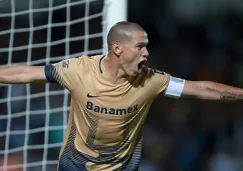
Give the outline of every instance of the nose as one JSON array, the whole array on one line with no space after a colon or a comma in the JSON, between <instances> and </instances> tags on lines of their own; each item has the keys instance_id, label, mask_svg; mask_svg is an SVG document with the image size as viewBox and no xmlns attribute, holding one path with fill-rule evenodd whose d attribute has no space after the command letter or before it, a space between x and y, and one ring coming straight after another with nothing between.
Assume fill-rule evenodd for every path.
<instances>
[{"instance_id":1,"label":"nose","mask_svg":"<svg viewBox=\"0 0 243 171\"><path fill-rule=\"evenodd\" d=\"M149 53L146 47L144 47L143 56L147 58L149 55Z\"/></svg>"}]
</instances>

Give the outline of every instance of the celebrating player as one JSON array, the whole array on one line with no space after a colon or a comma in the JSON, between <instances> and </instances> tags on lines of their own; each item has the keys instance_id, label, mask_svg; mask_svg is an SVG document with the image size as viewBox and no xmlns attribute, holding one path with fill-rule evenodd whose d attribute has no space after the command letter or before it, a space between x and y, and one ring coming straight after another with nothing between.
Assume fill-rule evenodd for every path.
<instances>
[{"instance_id":1,"label":"celebrating player","mask_svg":"<svg viewBox=\"0 0 243 171\"><path fill-rule=\"evenodd\" d=\"M141 153L143 125L150 107L154 99L161 94L165 96L174 98L191 97L202 99L219 100L234 100L243 99L243 90L241 89L213 82L201 81L190 81L174 77L167 73L146 67L146 62L148 59L149 53L147 49L148 39L147 34L143 28L137 24L128 22L118 22L110 30L107 37L108 47L108 55L87 56L83 56L62 61L58 63L45 66L12 66L0 68L0 82L9 84L14 83L22 83L43 82L58 83L69 90L71 95L71 102L69 120L65 136L60 153L58 171L107 170L138 170Z\"/></svg>"}]
</instances>

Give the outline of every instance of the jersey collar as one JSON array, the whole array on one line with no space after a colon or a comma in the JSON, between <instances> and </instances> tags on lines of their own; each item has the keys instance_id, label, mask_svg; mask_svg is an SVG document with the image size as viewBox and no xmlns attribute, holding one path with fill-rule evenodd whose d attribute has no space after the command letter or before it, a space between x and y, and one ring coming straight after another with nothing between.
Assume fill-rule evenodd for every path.
<instances>
[{"instance_id":1,"label":"jersey collar","mask_svg":"<svg viewBox=\"0 0 243 171\"><path fill-rule=\"evenodd\" d=\"M105 55L101 57L99 61L99 70L102 75L103 73L103 71L101 65L102 60L107 56Z\"/></svg>"}]
</instances>

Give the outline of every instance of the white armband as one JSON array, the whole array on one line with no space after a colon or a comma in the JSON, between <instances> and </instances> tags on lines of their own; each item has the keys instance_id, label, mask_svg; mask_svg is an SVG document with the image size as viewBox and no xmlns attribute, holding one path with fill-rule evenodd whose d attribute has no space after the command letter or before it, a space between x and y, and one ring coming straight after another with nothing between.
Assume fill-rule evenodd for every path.
<instances>
[{"instance_id":1,"label":"white armband","mask_svg":"<svg viewBox=\"0 0 243 171\"><path fill-rule=\"evenodd\" d=\"M170 79L169 84L165 92L164 96L175 98L179 98L180 97L184 87L185 81L186 80L174 77L171 76Z\"/></svg>"}]
</instances>

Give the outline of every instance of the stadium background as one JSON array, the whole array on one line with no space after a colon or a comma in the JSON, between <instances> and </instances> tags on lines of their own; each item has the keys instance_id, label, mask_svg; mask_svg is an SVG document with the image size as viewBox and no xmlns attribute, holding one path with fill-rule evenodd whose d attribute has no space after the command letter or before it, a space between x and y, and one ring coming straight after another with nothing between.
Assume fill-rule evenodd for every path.
<instances>
[{"instance_id":1,"label":"stadium background","mask_svg":"<svg viewBox=\"0 0 243 171\"><path fill-rule=\"evenodd\" d=\"M148 65L169 73L174 76L192 80L210 80L243 88L243 31L243 1L237 0L182 0L128 0L128 20L140 24L148 33L150 42L148 46L150 54ZM167 99L161 96L156 99L150 111L145 125L143 153L140 171L210 171L243 171L243 114L242 102L220 102L193 100L179 100ZM13 55L12 62L19 62L26 61L26 52L22 51ZM15 38L16 44L28 43L28 35L19 33ZM45 49L39 49L33 52L32 59L39 59L46 55ZM60 28L53 30L53 39L58 39L65 34L65 30ZM52 56L64 55L64 45L51 50ZM63 11L59 11L53 14L53 21L62 20L67 14ZM40 99L32 103L34 108L45 108L44 99ZM102 39L96 39L90 43L90 49L96 49L102 43ZM24 101L12 105L12 113L25 107ZM40 125L46 120L43 115L31 122L32 126ZM102 8L102 1L97 1L90 9L91 13ZM17 130L23 127L24 120L20 119L12 123ZM71 34L75 34L84 31L83 24L74 27ZM32 151L32 157L42 159L43 150ZM7 53L0 53L1 65L6 64L8 59ZM0 30L10 26L9 20L0 20ZM21 142L21 137L11 137L11 147ZM71 52L79 51L83 41L72 45ZM62 134L54 133L49 136L52 141L59 141ZM90 28L95 31L100 25L100 20L90 23ZM9 37L0 37L0 48L5 47ZM35 37L35 41L44 41L45 32L41 32ZM50 159L58 157L58 147L51 150ZM42 141L43 133L29 138L33 141ZM13 86L13 92L16 96L22 91L20 86ZM62 104L60 96L52 99L53 105ZM36 23L45 21L46 14L37 16ZM6 104L0 104L0 113L6 113ZM0 130L6 128L6 120L0 120ZM0 137L0 150L4 149L4 137ZM53 124L61 120L57 113L52 120ZM32 91L38 92L42 87L34 84ZM7 92L2 86L0 96L5 97ZM75 13L79 15L85 9L76 9ZM18 159L18 155L12 156L14 164ZM22 7L20 1L16 1L18 8ZM19 24L25 24L24 18ZM40 6L45 1L39 1ZM55 85L53 89L61 87ZM23 4L28 1L21 1ZM4 10L2 5L0 9Z\"/></svg>"}]
</instances>

